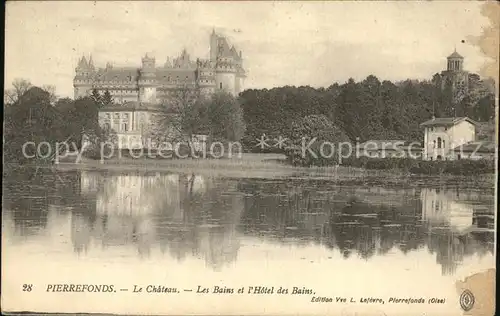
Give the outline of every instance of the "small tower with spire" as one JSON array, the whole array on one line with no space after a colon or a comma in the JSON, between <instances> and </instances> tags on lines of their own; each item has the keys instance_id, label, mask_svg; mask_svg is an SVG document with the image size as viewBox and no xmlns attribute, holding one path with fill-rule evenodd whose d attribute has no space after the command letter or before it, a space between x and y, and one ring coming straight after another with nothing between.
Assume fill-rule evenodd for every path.
<instances>
[{"instance_id":1,"label":"small tower with spire","mask_svg":"<svg viewBox=\"0 0 500 316\"><path fill-rule=\"evenodd\" d=\"M216 33L214 27L210 36L210 60L215 62L217 58L218 52L218 37Z\"/></svg>"},{"instance_id":2,"label":"small tower with spire","mask_svg":"<svg viewBox=\"0 0 500 316\"><path fill-rule=\"evenodd\" d=\"M157 81L156 74L155 61L155 57L151 57L146 53L142 60L142 67L140 70L140 75L138 83L139 89L139 101L149 103L157 103L156 94Z\"/></svg>"},{"instance_id":3,"label":"small tower with spire","mask_svg":"<svg viewBox=\"0 0 500 316\"><path fill-rule=\"evenodd\" d=\"M463 63L464 59L461 55L457 53L456 48L455 48L454 52L450 55L447 58L447 70L450 71L462 71L463 69Z\"/></svg>"},{"instance_id":4,"label":"small tower with spire","mask_svg":"<svg viewBox=\"0 0 500 316\"><path fill-rule=\"evenodd\" d=\"M89 58L88 66L91 71L95 71L95 67L93 61L92 55L90 55Z\"/></svg>"},{"instance_id":5,"label":"small tower with spire","mask_svg":"<svg viewBox=\"0 0 500 316\"><path fill-rule=\"evenodd\" d=\"M469 91L469 74L464 68L464 57L459 54L455 48L453 52L447 58L447 65L446 70L441 72L441 89L443 90L448 88L452 90L451 91L453 99L453 103L457 103L461 101Z\"/></svg>"},{"instance_id":6,"label":"small tower with spire","mask_svg":"<svg viewBox=\"0 0 500 316\"><path fill-rule=\"evenodd\" d=\"M81 76L82 77L86 76L86 73L89 67L89 65L85 56L82 56L78 63L78 64L75 70L77 76Z\"/></svg>"}]
</instances>

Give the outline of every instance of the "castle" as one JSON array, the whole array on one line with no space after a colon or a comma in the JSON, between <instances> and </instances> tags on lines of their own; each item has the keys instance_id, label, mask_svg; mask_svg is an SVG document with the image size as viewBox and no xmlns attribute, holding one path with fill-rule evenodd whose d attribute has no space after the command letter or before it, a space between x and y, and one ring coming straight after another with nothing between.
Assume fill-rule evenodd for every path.
<instances>
[{"instance_id":1,"label":"castle","mask_svg":"<svg viewBox=\"0 0 500 316\"><path fill-rule=\"evenodd\" d=\"M75 99L89 95L94 88L100 92L109 91L115 103L122 104L129 102L135 102L155 104L160 102L172 94L181 87L193 88L202 95L209 95L218 90L222 90L237 96L243 89L246 74L243 65L242 51L237 52L235 46L230 46L228 40L223 36L217 35L214 29L210 37L210 54L209 59L202 59L192 60L184 48L180 56L172 60L168 58L163 66L157 66L155 58L146 54L142 59L142 67L125 67L115 68L109 61L105 68L96 68L91 57L87 60L84 55L80 60L75 70L76 74L73 81Z\"/></svg>"}]
</instances>

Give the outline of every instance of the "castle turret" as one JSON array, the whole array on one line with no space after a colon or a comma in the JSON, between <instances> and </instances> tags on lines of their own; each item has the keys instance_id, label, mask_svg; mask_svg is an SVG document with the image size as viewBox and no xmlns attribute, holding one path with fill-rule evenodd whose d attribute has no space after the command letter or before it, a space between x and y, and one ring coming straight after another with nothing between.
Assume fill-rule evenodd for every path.
<instances>
[{"instance_id":1,"label":"castle turret","mask_svg":"<svg viewBox=\"0 0 500 316\"><path fill-rule=\"evenodd\" d=\"M196 79L196 83L201 95L207 96L215 92L216 82L215 65L215 61L207 60L202 60L198 59L197 62Z\"/></svg>"},{"instance_id":2,"label":"castle turret","mask_svg":"<svg viewBox=\"0 0 500 316\"><path fill-rule=\"evenodd\" d=\"M89 69L92 69L90 70L95 71L95 67L93 61L92 55L91 54L89 60L88 65Z\"/></svg>"},{"instance_id":3,"label":"castle turret","mask_svg":"<svg viewBox=\"0 0 500 316\"><path fill-rule=\"evenodd\" d=\"M213 28L210 38L210 60L214 62L216 61L217 57L217 39L218 37Z\"/></svg>"},{"instance_id":4,"label":"castle turret","mask_svg":"<svg viewBox=\"0 0 500 316\"><path fill-rule=\"evenodd\" d=\"M225 91L231 94L235 95L240 91L237 91L236 76L238 65L238 55L234 47L230 48L227 40L225 37L216 35L216 46L211 46L211 53L215 48L216 54L215 74L216 84L215 90L220 91ZM212 42L214 34L211 35L211 42Z\"/></svg>"},{"instance_id":5,"label":"castle turret","mask_svg":"<svg viewBox=\"0 0 500 316\"><path fill-rule=\"evenodd\" d=\"M95 70L93 66L92 59L90 64L86 60L85 56L82 56L78 63L77 67L75 69L75 76L73 81L74 91L74 98L76 99L87 96L92 88L94 72Z\"/></svg>"},{"instance_id":6,"label":"castle turret","mask_svg":"<svg viewBox=\"0 0 500 316\"><path fill-rule=\"evenodd\" d=\"M155 63L155 57L149 57L147 53L142 59L142 67L140 70L140 75L138 83L139 87L139 101L141 102L156 103L156 89L157 85Z\"/></svg>"},{"instance_id":7,"label":"castle turret","mask_svg":"<svg viewBox=\"0 0 500 316\"><path fill-rule=\"evenodd\" d=\"M86 59L83 55L79 62L75 70L77 75L84 75L84 73L88 68L88 64Z\"/></svg>"}]
</instances>

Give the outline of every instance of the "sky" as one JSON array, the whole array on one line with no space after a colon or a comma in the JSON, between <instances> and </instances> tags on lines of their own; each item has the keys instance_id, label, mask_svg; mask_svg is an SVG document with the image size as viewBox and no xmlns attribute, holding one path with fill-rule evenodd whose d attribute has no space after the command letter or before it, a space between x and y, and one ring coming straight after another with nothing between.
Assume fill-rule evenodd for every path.
<instances>
[{"instance_id":1,"label":"sky","mask_svg":"<svg viewBox=\"0 0 500 316\"><path fill-rule=\"evenodd\" d=\"M16 78L26 78L36 85L55 85L58 96L73 97L73 80L76 64L82 55L92 55L96 66L103 67L110 61L115 66L139 66L145 53L155 56L157 65L162 65L168 57L177 57L184 47L193 58L208 58L209 36L213 29L224 36L242 52L248 76L244 88L271 88L285 85L327 87L335 82L342 83L351 78L361 80L372 73L382 80L428 79L446 67L446 57L456 49L465 59L464 66L468 71L477 72L488 59L472 42L490 22L481 15L481 1L373 2L346 1L270 2L144 2L91 1L23 2L13 1L6 4L5 81L7 86Z\"/></svg>"}]
</instances>

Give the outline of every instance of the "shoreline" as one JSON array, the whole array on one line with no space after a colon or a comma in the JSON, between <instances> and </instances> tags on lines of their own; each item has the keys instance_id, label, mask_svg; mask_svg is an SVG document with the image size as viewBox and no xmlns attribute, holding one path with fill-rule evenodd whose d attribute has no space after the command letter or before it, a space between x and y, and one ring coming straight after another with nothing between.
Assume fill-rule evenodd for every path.
<instances>
[{"instance_id":1,"label":"shoreline","mask_svg":"<svg viewBox=\"0 0 500 316\"><path fill-rule=\"evenodd\" d=\"M387 186L412 187L450 185L467 186L478 188L495 189L496 174L483 174L475 176L435 175L431 176L411 174L395 170L369 170L345 166L315 167L297 167L285 164L277 155L247 157L242 159L221 159L199 160L192 159L164 160L150 160L127 158L105 160L102 164L100 160L83 159L80 163L70 162L62 162L58 164L28 164L24 165L9 163L4 164L4 172L8 170L38 168L60 171L122 172L157 172L190 173L227 178L241 178L310 180L327 181L339 184L378 185Z\"/></svg>"}]
</instances>

